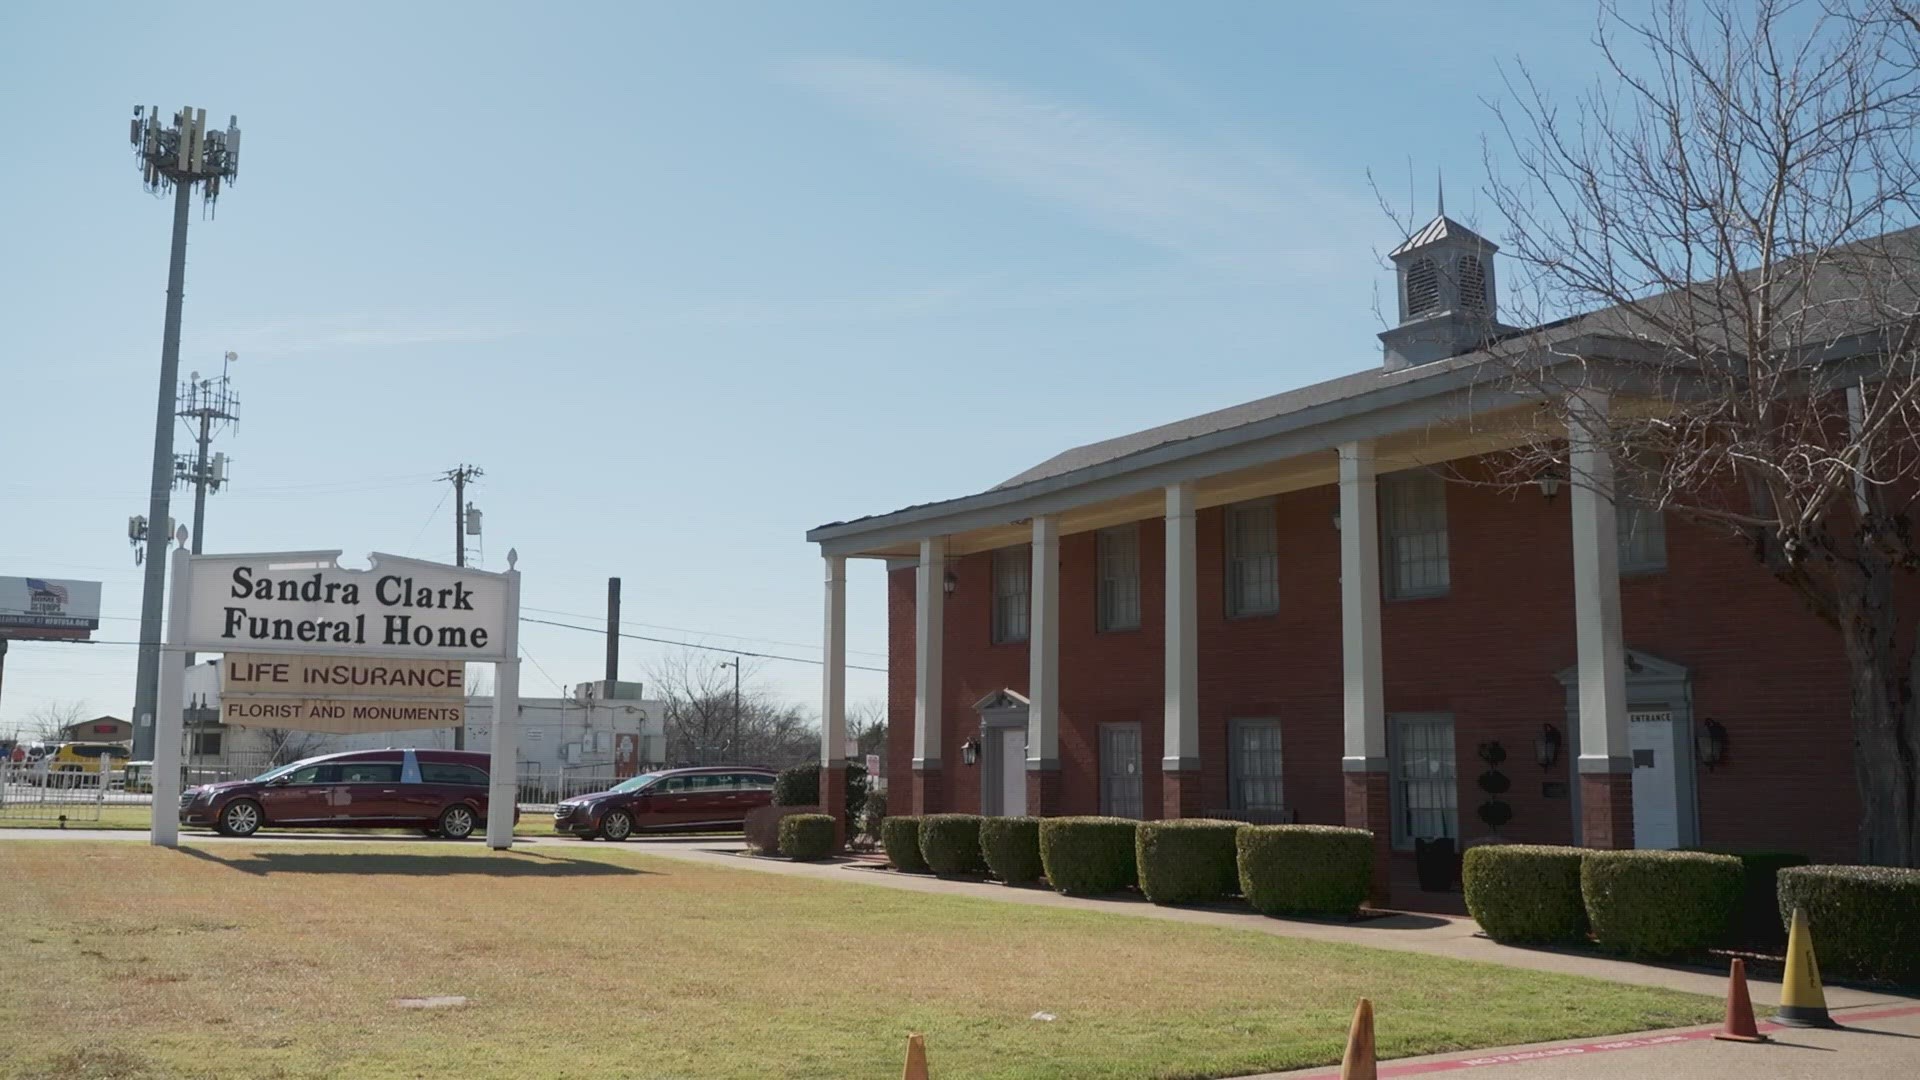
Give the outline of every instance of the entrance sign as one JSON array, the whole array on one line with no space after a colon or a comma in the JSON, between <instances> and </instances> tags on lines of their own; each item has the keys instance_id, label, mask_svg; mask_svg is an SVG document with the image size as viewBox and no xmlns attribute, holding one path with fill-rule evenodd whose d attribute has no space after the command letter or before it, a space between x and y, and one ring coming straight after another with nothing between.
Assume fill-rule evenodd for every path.
<instances>
[{"instance_id":1,"label":"entrance sign","mask_svg":"<svg viewBox=\"0 0 1920 1080\"><path fill-rule=\"evenodd\" d=\"M488 846L499 851L510 847L517 787L519 571L517 551L508 551L508 571L497 573L374 553L365 571L341 567L338 550L194 556L182 527L171 563L167 641L163 647L154 749L151 843L176 847L186 653L222 652L223 722L341 733L463 724L466 662L487 661L495 666L489 793Z\"/></svg>"},{"instance_id":2,"label":"entrance sign","mask_svg":"<svg viewBox=\"0 0 1920 1080\"><path fill-rule=\"evenodd\" d=\"M504 575L378 554L371 555L368 570L351 570L336 565L337 552L204 557L195 559L191 608L184 646L194 649L340 653L487 660L502 660L506 612Z\"/></svg>"}]
</instances>

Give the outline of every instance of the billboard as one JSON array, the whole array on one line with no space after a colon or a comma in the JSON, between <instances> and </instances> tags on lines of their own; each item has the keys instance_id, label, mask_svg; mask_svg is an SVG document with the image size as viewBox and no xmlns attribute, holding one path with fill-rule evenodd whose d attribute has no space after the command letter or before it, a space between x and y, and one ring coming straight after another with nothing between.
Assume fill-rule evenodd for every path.
<instances>
[{"instance_id":1,"label":"billboard","mask_svg":"<svg viewBox=\"0 0 1920 1080\"><path fill-rule=\"evenodd\" d=\"M99 582L49 578L0 576L0 637L32 637L35 631L52 631L47 636L82 637L99 626L101 586Z\"/></svg>"}]
</instances>

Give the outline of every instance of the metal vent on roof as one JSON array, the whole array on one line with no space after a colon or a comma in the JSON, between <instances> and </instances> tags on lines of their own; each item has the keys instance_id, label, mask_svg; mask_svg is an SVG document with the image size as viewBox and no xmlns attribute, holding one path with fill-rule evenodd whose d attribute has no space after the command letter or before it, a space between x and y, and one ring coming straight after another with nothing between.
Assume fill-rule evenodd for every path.
<instances>
[{"instance_id":1,"label":"metal vent on roof","mask_svg":"<svg viewBox=\"0 0 1920 1080\"><path fill-rule=\"evenodd\" d=\"M1438 274L1433 258L1423 257L1414 261L1407 269L1405 281L1406 317L1412 319L1435 313L1440 310L1440 294Z\"/></svg>"},{"instance_id":2,"label":"metal vent on roof","mask_svg":"<svg viewBox=\"0 0 1920 1080\"><path fill-rule=\"evenodd\" d=\"M1484 315L1488 310L1485 268L1480 258L1472 253L1459 256L1456 266L1461 307L1467 311Z\"/></svg>"}]
</instances>

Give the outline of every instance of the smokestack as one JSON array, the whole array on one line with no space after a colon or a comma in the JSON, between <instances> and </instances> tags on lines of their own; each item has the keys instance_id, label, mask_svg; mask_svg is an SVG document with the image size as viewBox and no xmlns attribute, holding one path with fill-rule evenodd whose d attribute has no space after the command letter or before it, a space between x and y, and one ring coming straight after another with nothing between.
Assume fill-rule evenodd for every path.
<instances>
[{"instance_id":1,"label":"smokestack","mask_svg":"<svg viewBox=\"0 0 1920 1080\"><path fill-rule=\"evenodd\" d=\"M621 597L621 578L611 576L608 580L607 602L606 659L605 679L610 683L618 681L619 651L619 632Z\"/></svg>"}]
</instances>

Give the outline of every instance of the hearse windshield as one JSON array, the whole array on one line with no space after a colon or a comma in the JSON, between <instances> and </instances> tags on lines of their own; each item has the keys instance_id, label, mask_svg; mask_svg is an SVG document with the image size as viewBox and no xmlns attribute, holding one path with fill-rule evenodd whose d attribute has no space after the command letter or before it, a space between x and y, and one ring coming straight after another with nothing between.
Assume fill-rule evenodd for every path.
<instances>
[{"instance_id":1,"label":"hearse windshield","mask_svg":"<svg viewBox=\"0 0 1920 1080\"><path fill-rule=\"evenodd\" d=\"M275 767L252 778L252 782L261 783L269 781L281 775L289 772L313 759L304 759Z\"/></svg>"},{"instance_id":2,"label":"hearse windshield","mask_svg":"<svg viewBox=\"0 0 1920 1080\"><path fill-rule=\"evenodd\" d=\"M616 785L608 790L618 793L634 792L651 784L663 775L659 773L647 773L630 778Z\"/></svg>"}]
</instances>

